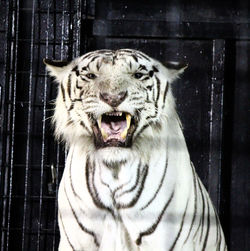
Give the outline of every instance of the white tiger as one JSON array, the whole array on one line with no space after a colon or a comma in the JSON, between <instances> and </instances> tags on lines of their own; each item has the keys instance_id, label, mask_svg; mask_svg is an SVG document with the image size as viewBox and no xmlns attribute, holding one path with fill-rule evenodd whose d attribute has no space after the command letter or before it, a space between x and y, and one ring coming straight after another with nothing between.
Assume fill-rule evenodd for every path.
<instances>
[{"instance_id":1,"label":"white tiger","mask_svg":"<svg viewBox=\"0 0 250 251\"><path fill-rule=\"evenodd\" d=\"M186 66L176 63L168 63L167 67L139 51L128 49L121 49L116 51L108 50L93 51L78 58L69 63L44 59L48 70L59 84L54 116L56 137L64 139L69 147L66 165L60 185L58 198L60 237L59 251L79 250L122 251L149 250L165 251L180 250L191 251L212 250L227 250L222 230L217 216L208 194L195 172L189 156L171 90L171 84L184 70Z\"/></svg>"}]
</instances>

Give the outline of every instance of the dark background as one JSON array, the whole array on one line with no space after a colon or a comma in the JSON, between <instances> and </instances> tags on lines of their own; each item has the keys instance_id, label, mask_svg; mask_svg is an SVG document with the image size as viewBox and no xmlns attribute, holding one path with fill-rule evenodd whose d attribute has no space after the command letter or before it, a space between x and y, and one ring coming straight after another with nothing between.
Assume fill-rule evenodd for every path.
<instances>
[{"instance_id":1,"label":"dark background","mask_svg":"<svg viewBox=\"0 0 250 251\"><path fill-rule=\"evenodd\" d=\"M57 208L56 199L58 184L62 174L66 152L62 145L57 144L53 139L50 118L53 107L52 102L56 95L56 86L46 74L42 59L46 57L57 59L71 59L91 50L105 48L113 49L122 48L134 48L145 52L163 62L168 60L187 62L189 67L180 80L176 81L173 86L179 114L184 126L184 132L192 160L200 177L207 188L219 214L229 248L233 251L250 251L250 232L249 227L250 217L250 157L249 153L250 145L250 72L249 68L250 48L250 2L241 0L235 1L183 1L177 0L163 1L81 0L12 0L8 1L0 0L0 182L0 192L1 250L57 250L59 238L57 223ZM51 164L54 168L55 179L51 171Z\"/></svg>"}]
</instances>

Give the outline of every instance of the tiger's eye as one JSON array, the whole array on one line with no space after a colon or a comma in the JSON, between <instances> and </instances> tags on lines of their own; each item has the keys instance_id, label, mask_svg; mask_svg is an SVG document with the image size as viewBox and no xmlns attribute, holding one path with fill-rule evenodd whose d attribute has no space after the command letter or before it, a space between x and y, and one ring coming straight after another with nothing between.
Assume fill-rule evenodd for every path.
<instances>
[{"instance_id":1,"label":"tiger's eye","mask_svg":"<svg viewBox=\"0 0 250 251\"><path fill-rule=\"evenodd\" d=\"M96 75L92 73L89 73L85 75L87 78L91 79L95 79L97 76Z\"/></svg>"},{"instance_id":2,"label":"tiger's eye","mask_svg":"<svg viewBox=\"0 0 250 251\"><path fill-rule=\"evenodd\" d=\"M139 79L143 76L143 74L139 72L135 73L134 73L133 77L134 75L134 78Z\"/></svg>"}]
</instances>

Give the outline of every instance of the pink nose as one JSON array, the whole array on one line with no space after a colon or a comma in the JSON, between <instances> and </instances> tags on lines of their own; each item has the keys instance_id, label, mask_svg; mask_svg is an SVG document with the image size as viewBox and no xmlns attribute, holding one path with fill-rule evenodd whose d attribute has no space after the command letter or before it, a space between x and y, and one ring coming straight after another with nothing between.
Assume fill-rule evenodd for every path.
<instances>
[{"instance_id":1,"label":"pink nose","mask_svg":"<svg viewBox=\"0 0 250 251\"><path fill-rule=\"evenodd\" d=\"M100 99L106 103L113 107L116 107L122 103L125 99L127 95L127 91L123 91L118 94L110 94L105 92L101 93L100 94Z\"/></svg>"}]
</instances>

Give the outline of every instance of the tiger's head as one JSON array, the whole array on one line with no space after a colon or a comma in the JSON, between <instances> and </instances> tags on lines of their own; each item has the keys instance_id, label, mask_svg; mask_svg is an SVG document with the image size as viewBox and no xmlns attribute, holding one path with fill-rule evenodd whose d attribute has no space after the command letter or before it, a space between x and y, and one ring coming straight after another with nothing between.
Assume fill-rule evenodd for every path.
<instances>
[{"instance_id":1,"label":"tiger's head","mask_svg":"<svg viewBox=\"0 0 250 251\"><path fill-rule=\"evenodd\" d=\"M171 91L170 85L184 70L187 66L182 64L171 62L164 66L159 62L151 58L142 52L130 49L121 49L116 51L108 50L101 50L90 52L70 62L54 61L46 59L44 61L51 76L55 77L56 81L59 83L58 94L55 105L55 113L53 119L55 123L57 137L61 137L70 144L83 139L88 139L96 149L112 147L125 148L129 148L139 143L141 139L146 139L153 143L157 139L156 135L164 134L164 127L167 122L167 118L171 118L175 112L174 102Z\"/></svg>"}]
</instances>

